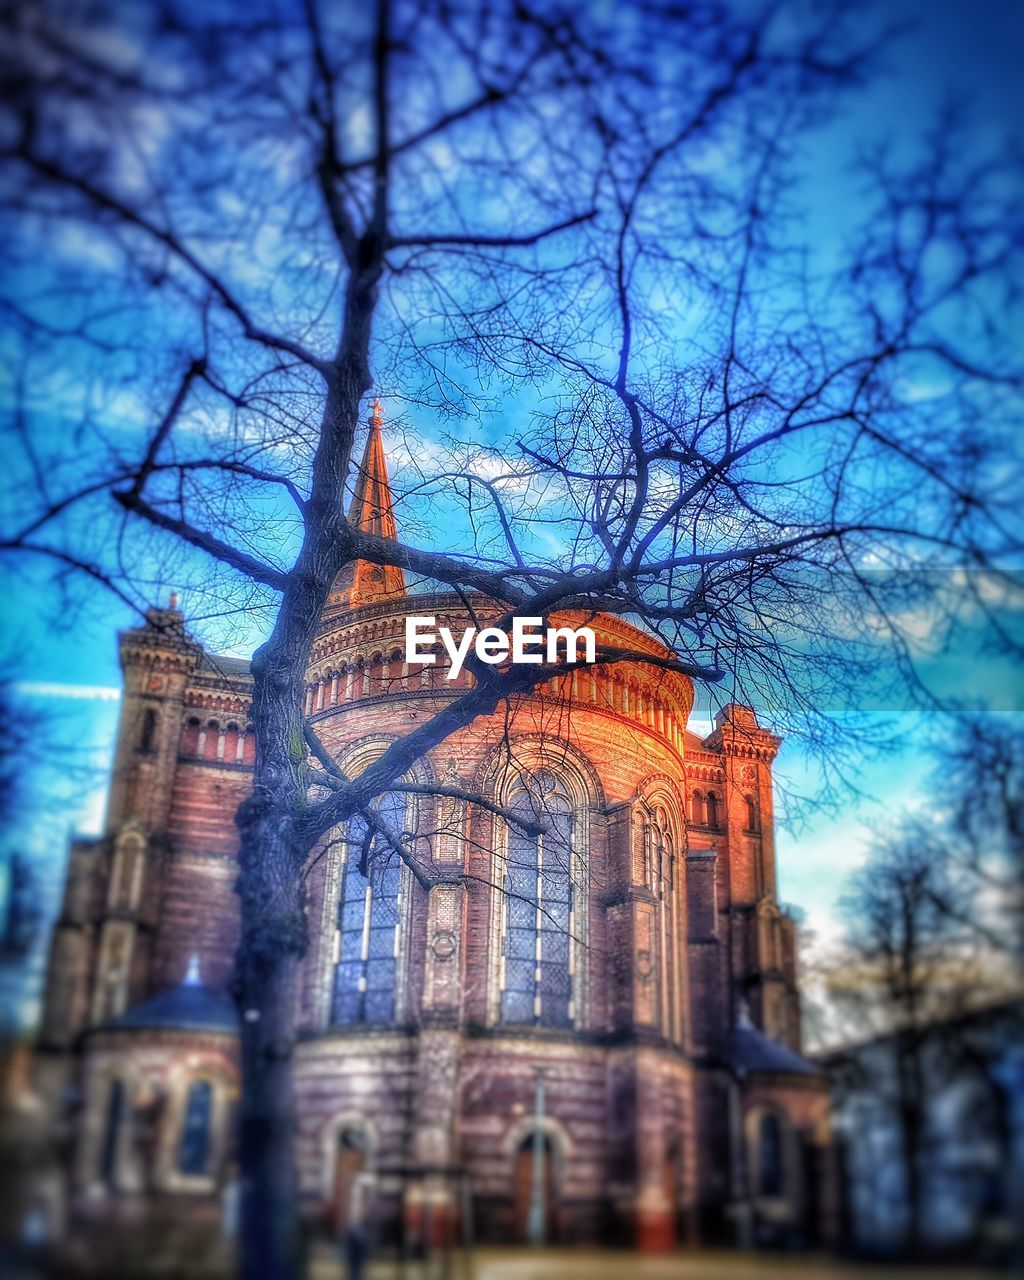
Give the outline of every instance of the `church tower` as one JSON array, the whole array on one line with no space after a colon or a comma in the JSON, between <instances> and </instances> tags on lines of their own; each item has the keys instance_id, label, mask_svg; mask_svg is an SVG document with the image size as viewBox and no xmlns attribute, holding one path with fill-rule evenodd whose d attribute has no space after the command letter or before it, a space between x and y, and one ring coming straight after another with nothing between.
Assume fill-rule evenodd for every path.
<instances>
[{"instance_id":1,"label":"church tower","mask_svg":"<svg viewBox=\"0 0 1024 1280\"><path fill-rule=\"evenodd\" d=\"M397 527L382 435L383 415L381 402L378 396L373 402L368 435L348 516L349 522L362 532L393 541L397 540ZM339 575L329 598L328 608L355 608L402 596L407 592L404 572L396 566L375 564L358 559L346 566Z\"/></svg>"}]
</instances>

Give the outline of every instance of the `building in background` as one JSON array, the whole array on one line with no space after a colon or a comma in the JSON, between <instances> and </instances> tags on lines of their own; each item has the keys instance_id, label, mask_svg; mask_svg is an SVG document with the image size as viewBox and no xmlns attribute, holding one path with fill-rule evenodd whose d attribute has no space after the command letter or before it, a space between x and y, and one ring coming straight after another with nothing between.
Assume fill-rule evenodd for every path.
<instances>
[{"instance_id":1,"label":"building in background","mask_svg":"<svg viewBox=\"0 0 1024 1280\"><path fill-rule=\"evenodd\" d=\"M821 1056L835 1083L834 1125L843 1156L845 1234L854 1251L895 1256L907 1252L999 1262L1023 1261L1021 1226L1024 1221L1024 1004L1017 998L932 1022L911 1032L887 1034ZM918 1172L918 1223L914 1227L911 1210L912 1180L909 1175L902 1113L907 1101L921 1103L913 1121L920 1126ZM899 1084L913 1072L920 1085L909 1100Z\"/></svg>"},{"instance_id":2,"label":"building in background","mask_svg":"<svg viewBox=\"0 0 1024 1280\"><path fill-rule=\"evenodd\" d=\"M294 1067L297 1119L295 1154L306 1218L338 1230L367 1195L379 1230L436 1233L442 1223L490 1240L524 1239L538 1210L545 1237L558 1242L612 1241L661 1250L683 1240L748 1238L801 1244L828 1240L835 1223L826 1077L801 1056L794 924L777 903L771 769L779 743L744 706L727 706L705 739L687 731L693 688L684 676L636 663L575 667L501 714L476 720L415 765L409 778L479 791L510 810L547 810L548 831L529 837L490 811L422 793L390 793L380 806L436 873L428 893L394 857L363 858L368 843L358 822L324 842L308 868L309 930ZM120 637L124 692L105 835L73 844L62 911L54 929L36 1073L57 1129L71 1221L105 1222L125 1212L167 1214L218 1203L231 1176L238 1077L236 1012L227 994L238 930L236 808L250 784L253 754L248 663L204 652L173 603ZM310 658L306 711L326 747L350 775L466 686L444 680L444 664L409 668L402 659L405 615L412 609L459 630L468 624L465 605L454 595L409 594L400 570L357 563L337 582ZM396 535L379 416L375 411L350 518L366 529ZM589 621L602 640L664 657L661 644L624 621L603 616Z\"/></svg>"}]
</instances>

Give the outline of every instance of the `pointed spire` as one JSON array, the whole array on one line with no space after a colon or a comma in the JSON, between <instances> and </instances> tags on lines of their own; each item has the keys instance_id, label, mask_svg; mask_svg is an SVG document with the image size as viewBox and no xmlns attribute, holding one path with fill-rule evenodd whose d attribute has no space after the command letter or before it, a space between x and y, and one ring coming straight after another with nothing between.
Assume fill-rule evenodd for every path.
<instances>
[{"instance_id":1,"label":"pointed spire","mask_svg":"<svg viewBox=\"0 0 1024 1280\"><path fill-rule=\"evenodd\" d=\"M348 517L349 521L362 531L390 539L397 539L397 527L387 468L382 431L383 413L380 398L375 396L369 421L369 432ZM378 565L360 560L346 566L335 582L330 602L355 608L406 593L404 572L399 567Z\"/></svg>"},{"instance_id":2,"label":"pointed spire","mask_svg":"<svg viewBox=\"0 0 1024 1280\"><path fill-rule=\"evenodd\" d=\"M363 531L394 539L397 533L382 434L383 418L381 402L378 396L374 399L369 424L369 432L348 517L350 522Z\"/></svg>"}]
</instances>

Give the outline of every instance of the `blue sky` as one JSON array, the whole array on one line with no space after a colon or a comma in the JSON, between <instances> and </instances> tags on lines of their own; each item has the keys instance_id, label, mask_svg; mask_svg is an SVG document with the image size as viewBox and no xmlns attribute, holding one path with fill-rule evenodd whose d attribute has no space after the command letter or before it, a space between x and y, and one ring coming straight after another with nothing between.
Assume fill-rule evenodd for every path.
<instances>
[{"instance_id":1,"label":"blue sky","mask_svg":"<svg viewBox=\"0 0 1024 1280\"><path fill-rule=\"evenodd\" d=\"M856 105L822 131L808 150L801 199L806 212L805 240L827 260L863 212L850 166L860 150L926 128L949 93L966 97L975 112L972 137L984 144L1024 118L1024 78L1019 71L1024 39L1024 6L996 2L893 0L886 12L912 26L887 53L886 71ZM115 632L133 621L128 611L110 597L74 592L56 626L54 599L38 566L25 565L7 583L3 652L20 685L27 710L44 715L53 742L74 744L76 762L92 765L92 776L65 776L58 763L39 766L37 784L48 798L7 839L7 845L28 851L39 869L48 911L56 909L66 840L71 831L96 832L102 821L104 777L116 724L119 677ZM779 843L780 897L807 910L809 925L824 939L838 928L835 903L847 874L863 859L872 827L903 807L921 804L928 770L927 750L937 724L926 712L889 708L895 747L879 759L864 759L853 782L864 796L849 796L840 809L815 813L784 801ZM1024 715L1024 693L1018 671L988 659L974 643L953 654L934 654L931 664L936 681L1010 714ZM777 769L784 794L815 795L817 768L798 741L785 744ZM251 628L236 635L233 651L246 653L259 631Z\"/></svg>"}]
</instances>

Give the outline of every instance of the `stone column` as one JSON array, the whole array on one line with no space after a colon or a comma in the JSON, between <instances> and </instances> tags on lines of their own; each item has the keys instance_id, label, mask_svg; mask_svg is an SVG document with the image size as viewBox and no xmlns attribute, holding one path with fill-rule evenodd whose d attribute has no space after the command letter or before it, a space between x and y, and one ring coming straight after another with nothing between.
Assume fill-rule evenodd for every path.
<instances>
[{"instance_id":1,"label":"stone column","mask_svg":"<svg viewBox=\"0 0 1024 1280\"><path fill-rule=\"evenodd\" d=\"M657 1051L641 1049L637 1050L635 1083L636 1095L636 1193L634 1213L635 1246L643 1252L663 1252L672 1249L676 1242L675 1206L671 1202L666 1189L666 1127L662 1098L664 1085Z\"/></svg>"},{"instance_id":2,"label":"stone column","mask_svg":"<svg viewBox=\"0 0 1024 1280\"><path fill-rule=\"evenodd\" d=\"M412 1147L412 1162L416 1170L407 1187L405 1207L407 1235L433 1249L455 1244L457 1236L458 1193L454 1175L455 1157L456 1098L458 1086L459 1050L458 1030L451 1026L427 1026L419 1035L415 1116Z\"/></svg>"},{"instance_id":3,"label":"stone column","mask_svg":"<svg viewBox=\"0 0 1024 1280\"><path fill-rule=\"evenodd\" d=\"M459 1021L461 998L461 935L464 887L454 881L435 885L429 894L422 1027L418 1040L416 1103L410 1156L415 1172L406 1189L405 1210L407 1235L434 1249L455 1243L457 1230L458 1190L453 1170L457 1162L456 1132L459 1061Z\"/></svg>"}]
</instances>

